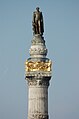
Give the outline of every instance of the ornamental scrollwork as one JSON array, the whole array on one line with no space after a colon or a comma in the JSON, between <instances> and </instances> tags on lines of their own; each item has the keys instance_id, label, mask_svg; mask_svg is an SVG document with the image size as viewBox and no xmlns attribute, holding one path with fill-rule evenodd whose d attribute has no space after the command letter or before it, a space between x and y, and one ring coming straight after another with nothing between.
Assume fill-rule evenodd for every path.
<instances>
[{"instance_id":1,"label":"ornamental scrollwork","mask_svg":"<svg viewBox=\"0 0 79 119\"><path fill-rule=\"evenodd\" d=\"M40 61L28 61L30 62L26 61L25 66L25 68L26 72L35 71L51 71L51 65L52 65L51 61L46 62Z\"/></svg>"}]
</instances>

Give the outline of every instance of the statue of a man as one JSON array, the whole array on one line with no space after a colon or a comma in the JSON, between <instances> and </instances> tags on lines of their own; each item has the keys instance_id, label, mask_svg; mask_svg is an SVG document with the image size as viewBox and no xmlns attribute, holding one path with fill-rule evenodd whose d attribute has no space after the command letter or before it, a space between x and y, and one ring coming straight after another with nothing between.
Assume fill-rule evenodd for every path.
<instances>
[{"instance_id":1,"label":"statue of a man","mask_svg":"<svg viewBox=\"0 0 79 119\"><path fill-rule=\"evenodd\" d=\"M37 6L36 11L34 11L33 15L33 19L32 23L34 34L38 34L43 35L44 29L43 21L43 17L42 12L39 11L39 6L38 8Z\"/></svg>"}]
</instances>

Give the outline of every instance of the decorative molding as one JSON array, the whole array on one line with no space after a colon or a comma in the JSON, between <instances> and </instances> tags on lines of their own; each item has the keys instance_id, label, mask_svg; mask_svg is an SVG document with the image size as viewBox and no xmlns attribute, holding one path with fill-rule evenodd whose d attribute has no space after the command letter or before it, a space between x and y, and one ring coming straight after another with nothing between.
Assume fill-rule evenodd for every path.
<instances>
[{"instance_id":1,"label":"decorative molding","mask_svg":"<svg viewBox=\"0 0 79 119\"><path fill-rule=\"evenodd\" d=\"M32 44L30 49L29 52L31 56L36 55L42 55L46 56L47 54L47 49L45 43L44 37L43 37L39 34L38 34L34 36L32 40Z\"/></svg>"},{"instance_id":2,"label":"decorative molding","mask_svg":"<svg viewBox=\"0 0 79 119\"><path fill-rule=\"evenodd\" d=\"M42 61L29 61L27 60L25 64L26 73L27 72L34 71L32 72L37 71L43 71L50 72L51 71L51 67L52 63L50 60L48 62Z\"/></svg>"},{"instance_id":3,"label":"decorative molding","mask_svg":"<svg viewBox=\"0 0 79 119\"><path fill-rule=\"evenodd\" d=\"M28 80L28 85L31 86L47 86L48 88L49 84L49 80L44 81L46 80Z\"/></svg>"},{"instance_id":4,"label":"decorative molding","mask_svg":"<svg viewBox=\"0 0 79 119\"><path fill-rule=\"evenodd\" d=\"M28 119L49 119L49 116L48 115L38 114L31 114L33 115L28 115Z\"/></svg>"},{"instance_id":5,"label":"decorative molding","mask_svg":"<svg viewBox=\"0 0 79 119\"><path fill-rule=\"evenodd\" d=\"M47 49L46 48L42 46L43 47L32 47L34 48L31 47L29 51L30 55L45 55L46 57L47 53Z\"/></svg>"},{"instance_id":6,"label":"decorative molding","mask_svg":"<svg viewBox=\"0 0 79 119\"><path fill-rule=\"evenodd\" d=\"M26 71L25 75L27 76L24 78L28 80L28 77L30 79L34 79L32 78L37 79L43 79L41 78L45 79L43 78L47 79L50 79L52 75L51 71L49 72L40 71L36 72L38 71L34 72L28 72Z\"/></svg>"}]
</instances>

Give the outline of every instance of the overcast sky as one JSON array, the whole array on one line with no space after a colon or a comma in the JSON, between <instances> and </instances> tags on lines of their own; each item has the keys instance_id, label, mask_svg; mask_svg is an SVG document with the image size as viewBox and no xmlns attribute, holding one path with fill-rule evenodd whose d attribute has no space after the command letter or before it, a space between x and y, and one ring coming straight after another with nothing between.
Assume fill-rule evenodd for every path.
<instances>
[{"instance_id":1,"label":"overcast sky","mask_svg":"<svg viewBox=\"0 0 79 119\"><path fill-rule=\"evenodd\" d=\"M49 93L49 115L50 119L79 119L79 0L25 0L0 0L0 119L27 119L27 106L28 100L27 93L28 89L27 84L24 78L25 77L24 64L26 59L30 57L29 53L29 49L31 45L32 35L32 16L33 12L37 6L39 6L41 11L42 11L44 18L44 27L45 31L44 34L44 38L46 42L46 46L48 50L48 54L47 57L51 59L53 63L53 67L52 78L50 82Z\"/></svg>"}]
</instances>

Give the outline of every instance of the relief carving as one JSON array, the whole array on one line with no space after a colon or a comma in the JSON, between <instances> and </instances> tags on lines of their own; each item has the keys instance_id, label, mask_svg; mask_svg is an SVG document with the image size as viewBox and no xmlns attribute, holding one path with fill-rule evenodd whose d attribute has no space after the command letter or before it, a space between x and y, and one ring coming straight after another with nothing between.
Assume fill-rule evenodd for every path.
<instances>
[{"instance_id":1,"label":"relief carving","mask_svg":"<svg viewBox=\"0 0 79 119\"><path fill-rule=\"evenodd\" d=\"M36 55L34 54L43 55L47 55L47 49L45 48L31 48L29 52L30 52L30 55Z\"/></svg>"},{"instance_id":2,"label":"relief carving","mask_svg":"<svg viewBox=\"0 0 79 119\"><path fill-rule=\"evenodd\" d=\"M27 119L49 119L49 116L48 115L38 114L34 114L28 117L30 118Z\"/></svg>"},{"instance_id":3,"label":"relief carving","mask_svg":"<svg viewBox=\"0 0 79 119\"><path fill-rule=\"evenodd\" d=\"M29 86L49 86L49 80L46 81L42 80L34 80L30 81L30 79L28 82Z\"/></svg>"},{"instance_id":4,"label":"relief carving","mask_svg":"<svg viewBox=\"0 0 79 119\"><path fill-rule=\"evenodd\" d=\"M51 71L51 65L52 65L51 61L47 62L39 61L34 61L36 62L31 61L27 62L29 61L26 61L25 66L26 72L35 71Z\"/></svg>"}]
</instances>

